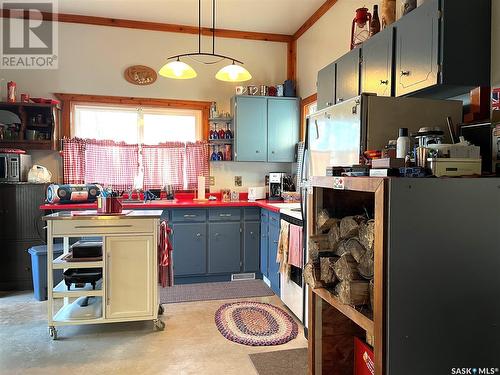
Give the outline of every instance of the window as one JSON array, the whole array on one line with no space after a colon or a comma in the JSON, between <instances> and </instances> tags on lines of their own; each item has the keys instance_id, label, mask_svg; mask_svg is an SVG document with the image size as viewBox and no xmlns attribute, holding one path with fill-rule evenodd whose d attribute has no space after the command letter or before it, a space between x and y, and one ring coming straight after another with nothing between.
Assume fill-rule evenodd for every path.
<instances>
[{"instance_id":1,"label":"window","mask_svg":"<svg viewBox=\"0 0 500 375\"><path fill-rule=\"evenodd\" d=\"M119 98L120 101L127 101L128 105L108 104L102 102L90 103L69 100L65 102L72 110L69 131L71 139L66 138L63 144L64 170L64 183L97 183L117 189L157 189L169 184L176 190L195 189L198 175L208 176L208 146L206 141L202 141L204 130L202 119L208 117L209 104L193 102L180 104L176 102L161 104L167 100L149 100L153 106L143 105L144 99ZM194 109L183 109L192 104Z\"/></svg>"},{"instance_id":2,"label":"window","mask_svg":"<svg viewBox=\"0 0 500 375\"><path fill-rule=\"evenodd\" d=\"M74 106L72 129L71 136L79 138L102 140L109 140L131 144L140 144L155 145L167 142L194 142L202 139L202 129L201 122L202 114L200 110L167 109L159 108L143 108L119 106L87 105L78 105Z\"/></svg>"}]
</instances>

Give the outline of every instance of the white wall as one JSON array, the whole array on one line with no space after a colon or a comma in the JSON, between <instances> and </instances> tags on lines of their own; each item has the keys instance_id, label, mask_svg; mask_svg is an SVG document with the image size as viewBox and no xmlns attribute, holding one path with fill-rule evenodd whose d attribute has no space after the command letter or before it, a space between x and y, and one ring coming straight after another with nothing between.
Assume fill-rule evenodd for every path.
<instances>
[{"instance_id":1,"label":"white wall","mask_svg":"<svg viewBox=\"0 0 500 375\"><path fill-rule=\"evenodd\" d=\"M374 4L380 4L380 1L370 0L340 0L324 15L304 34L297 40L297 83L299 95L304 98L316 92L317 72L322 68L349 51L350 47L351 24L357 8L365 6L372 12Z\"/></svg>"},{"instance_id":2,"label":"white wall","mask_svg":"<svg viewBox=\"0 0 500 375\"><path fill-rule=\"evenodd\" d=\"M222 188L227 188L238 191L246 192L248 187L261 186L265 186L265 175L267 175L271 172L285 172L293 175L292 167L292 163L272 163L250 162L211 162L210 167L211 175L215 177L215 185L210 188L211 192L218 192ZM234 176L242 176L242 187L236 187L234 183Z\"/></svg>"},{"instance_id":3,"label":"white wall","mask_svg":"<svg viewBox=\"0 0 500 375\"><path fill-rule=\"evenodd\" d=\"M57 92L175 99L217 101L219 110L229 111L229 101L236 85L216 80L214 75L227 61L209 66L190 61L186 61L198 72L198 77L188 81L173 80L160 77L153 85L141 87L128 83L123 77L123 72L128 66L137 64L146 65L158 70L171 55L197 51L197 36L193 35L64 23L59 23L59 68L55 70L4 70L0 72L0 79L11 80L17 83L18 93L27 92L33 97L41 96L46 97ZM244 62L247 69L251 72L253 79L245 84L281 84L286 78L286 44L282 43L218 38L216 44L216 53L229 55ZM37 152L33 154L35 163L46 165L52 172L55 180L61 180L60 159L54 152ZM210 51L212 39L204 37L202 41L203 50ZM244 181L252 181L253 171L245 178L245 171L240 171Z\"/></svg>"}]
</instances>

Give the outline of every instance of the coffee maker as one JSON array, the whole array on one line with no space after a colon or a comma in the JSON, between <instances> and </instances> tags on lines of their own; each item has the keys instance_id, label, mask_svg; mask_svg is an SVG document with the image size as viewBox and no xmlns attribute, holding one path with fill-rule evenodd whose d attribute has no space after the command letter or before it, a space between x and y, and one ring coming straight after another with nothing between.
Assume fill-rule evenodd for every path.
<instances>
[{"instance_id":1,"label":"coffee maker","mask_svg":"<svg viewBox=\"0 0 500 375\"><path fill-rule=\"evenodd\" d=\"M269 200L282 200L282 193L284 190L284 181L287 175L286 173L278 172L273 172L269 174Z\"/></svg>"}]
</instances>

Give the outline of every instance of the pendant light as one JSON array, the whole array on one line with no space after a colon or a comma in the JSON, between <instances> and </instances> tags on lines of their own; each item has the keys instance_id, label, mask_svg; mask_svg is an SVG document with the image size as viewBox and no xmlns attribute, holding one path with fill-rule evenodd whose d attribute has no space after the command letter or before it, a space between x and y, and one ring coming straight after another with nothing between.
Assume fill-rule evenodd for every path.
<instances>
[{"instance_id":1,"label":"pendant light","mask_svg":"<svg viewBox=\"0 0 500 375\"><path fill-rule=\"evenodd\" d=\"M212 53L207 53L201 52L201 0L198 0L198 13L199 17L198 34L198 52L182 54L169 57L167 60L173 60L168 62L159 70L159 74L164 77L175 79L189 79L197 77L196 71L188 64L179 59L183 57L188 57L198 62L208 65L214 64L224 60L230 60L232 63L224 67L217 72L215 78L221 81L230 82L241 82L250 80L252 77L248 70L243 67L243 62L231 57L218 54L215 53L215 22L216 0L212 0ZM216 57L217 61L206 62L195 59L200 56Z\"/></svg>"}]
</instances>

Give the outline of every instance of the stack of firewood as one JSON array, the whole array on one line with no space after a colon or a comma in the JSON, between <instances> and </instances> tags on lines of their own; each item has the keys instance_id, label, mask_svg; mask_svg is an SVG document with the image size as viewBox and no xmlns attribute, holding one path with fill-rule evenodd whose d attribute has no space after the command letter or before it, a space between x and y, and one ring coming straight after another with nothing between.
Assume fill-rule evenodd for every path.
<instances>
[{"instance_id":1,"label":"stack of firewood","mask_svg":"<svg viewBox=\"0 0 500 375\"><path fill-rule=\"evenodd\" d=\"M309 237L309 261L304 270L305 281L313 288L324 287L333 290L342 303L356 306L363 305L373 305L372 301L373 297L372 290L374 271L374 220L367 220L365 216L349 216L341 219L329 218L320 214L317 227L317 234Z\"/></svg>"}]
</instances>

